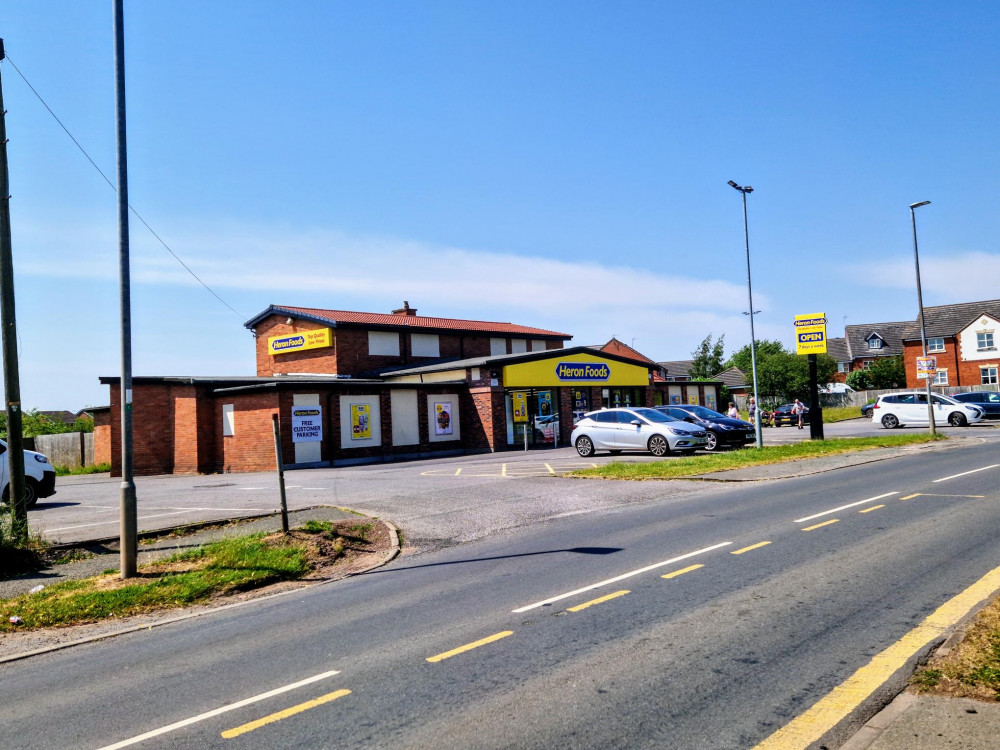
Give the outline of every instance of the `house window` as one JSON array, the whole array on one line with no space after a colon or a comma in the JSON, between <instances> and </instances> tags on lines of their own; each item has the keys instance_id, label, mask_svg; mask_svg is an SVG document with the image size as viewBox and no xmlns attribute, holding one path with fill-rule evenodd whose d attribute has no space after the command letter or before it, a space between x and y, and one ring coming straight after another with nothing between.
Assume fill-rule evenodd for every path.
<instances>
[{"instance_id":1,"label":"house window","mask_svg":"<svg viewBox=\"0 0 1000 750\"><path fill-rule=\"evenodd\" d=\"M865 360L862 364L862 368L863 370L867 370L871 368L873 364L874 360Z\"/></svg>"},{"instance_id":2,"label":"house window","mask_svg":"<svg viewBox=\"0 0 1000 750\"><path fill-rule=\"evenodd\" d=\"M927 349L928 353L941 352L945 352L945 347L944 338L929 338L927 341Z\"/></svg>"},{"instance_id":3,"label":"house window","mask_svg":"<svg viewBox=\"0 0 1000 750\"><path fill-rule=\"evenodd\" d=\"M395 332L369 331L368 336L369 356L394 356L398 357L400 353L399 340L399 334Z\"/></svg>"},{"instance_id":4,"label":"house window","mask_svg":"<svg viewBox=\"0 0 1000 750\"><path fill-rule=\"evenodd\" d=\"M992 365L990 366L980 367L981 375L981 385L998 385L998 365Z\"/></svg>"},{"instance_id":5,"label":"house window","mask_svg":"<svg viewBox=\"0 0 1000 750\"><path fill-rule=\"evenodd\" d=\"M938 369L932 381L932 385L948 385L948 369Z\"/></svg>"},{"instance_id":6,"label":"house window","mask_svg":"<svg viewBox=\"0 0 1000 750\"><path fill-rule=\"evenodd\" d=\"M439 336L436 334L419 334L415 333L411 335L411 342L412 356L417 357L440 357Z\"/></svg>"},{"instance_id":7,"label":"house window","mask_svg":"<svg viewBox=\"0 0 1000 750\"><path fill-rule=\"evenodd\" d=\"M977 339L977 351L986 351L995 350L994 331L985 331L976 333Z\"/></svg>"},{"instance_id":8,"label":"house window","mask_svg":"<svg viewBox=\"0 0 1000 750\"><path fill-rule=\"evenodd\" d=\"M849 363L845 362L838 362L838 373L844 373L848 372Z\"/></svg>"},{"instance_id":9,"label":"house window","mask_svg":"<svg viewBox=\"0 0 1000 750\"><path fill-rule=\"evenodd\" d=\"M873 350L880 350L883 346L883 342L881 338L876 337L872 337L867 341L868 349Z\"/></svg>"},{"instance_id":10,"label":"house window","mask_svg":"<svg viewBox=\"0 0 1000 750\"><path fill-rule=\"evenodd\" d=\"M223 436L233 436L235 432L234 404L223 404L222 409L222 432Z\"/></svg>"}]
</instances>

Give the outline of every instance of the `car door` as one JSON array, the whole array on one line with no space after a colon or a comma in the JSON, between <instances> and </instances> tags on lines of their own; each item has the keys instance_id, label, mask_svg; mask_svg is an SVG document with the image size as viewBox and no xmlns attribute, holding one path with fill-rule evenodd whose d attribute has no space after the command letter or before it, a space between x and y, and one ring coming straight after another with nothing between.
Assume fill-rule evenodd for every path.
<instances>
[{"instance_id":1,"label":"car door","mask_svg":"<svg viewBox=\"0 0 1000 750\"><path fill-rule=\"evenodd\" d=\"M900 405L902 414L900 421L906 424L911 424L924 425L928 424L928 414L927 397L925 393L911 394L905 400L901 399Z\"/></svg>"},{"instance_id":2,"label":"car door","mask_svg":"<svg viewBox=\"0 0 1000 750\"><path fill-rule=\"evenodd\" d=\"M590 415L589 419L593 424L587 428L587 433L594 444L595 449L609 450L615 448L615 440L617 429L617 416L615 411L600 411Z\"/></svg>"},{"instance_id":3,"label":"car door","mask_svg":"<svg viewBox=\"0 0 1000 750\"><path fill-rule=\"evenodd\" d=\"M935 423L938 425L946 423L950 414L956 410L965 412L964 408L948 402L936 395L932 394L932 402L934 406L934 413ZM926 423L926 415L924 420Z\"/></svg>"},{"instance_id":4,"label":"car door","mask_svg":"<svg viewBox=\"0 0 1000 750\"><path fill-rule=\"evenodd\" d=\"M645 427L645 421L640 419L637 415L629 411L617 411L616 448L628 450L645 450L648 431ZM635 421L642 422L642 425L631 424Z\"/></svg>"}]
</instances>

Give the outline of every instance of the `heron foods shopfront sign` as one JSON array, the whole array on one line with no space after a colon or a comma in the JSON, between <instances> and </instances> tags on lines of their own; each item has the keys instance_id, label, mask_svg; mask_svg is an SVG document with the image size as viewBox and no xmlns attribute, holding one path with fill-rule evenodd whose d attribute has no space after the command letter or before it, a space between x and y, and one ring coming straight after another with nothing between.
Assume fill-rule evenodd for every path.
<instances>
[{"instance_id":1,"label":"heron foods shopfront sign","mask_svg":"<svg viewBox=\"0 0 1000 750\"><path fill-rule=\"evenodd\" d=\"M268 353L274 355L332 346L332 332L330 328L321 329L304 331L298 333L272 337L268 337Z\"/></svg>"},{"instance_id":2,"label":"heron foods shopfront sign","mask_svg":"<svg viewBox=\"0 0 1000 750\"><path fill-rule=\"evenodd\" d=\"M505 387L547 387L565 385L574 385L646 386L649 382L648 368L642 366L600 358L585 354L546 358L503 367Z\"/></svg>"}]
</instances>

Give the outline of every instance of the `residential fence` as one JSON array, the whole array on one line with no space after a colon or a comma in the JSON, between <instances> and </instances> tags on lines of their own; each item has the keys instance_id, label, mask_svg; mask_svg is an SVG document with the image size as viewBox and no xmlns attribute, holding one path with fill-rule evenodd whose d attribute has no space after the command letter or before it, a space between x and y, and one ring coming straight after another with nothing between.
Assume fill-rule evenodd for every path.
<instances>
[{"instance_id":1,"label":"residential fence","mask_svg":"<svg viewBox=\"0 0 1000 750\"><path fill-rule=\"evenodd\" d=\"M25 448L45 454L53 465L59 465L71 468L94 465L94 434L90 432L70 432L57 434L41 435L24 439Z\"/></svg>"}]
</instances>

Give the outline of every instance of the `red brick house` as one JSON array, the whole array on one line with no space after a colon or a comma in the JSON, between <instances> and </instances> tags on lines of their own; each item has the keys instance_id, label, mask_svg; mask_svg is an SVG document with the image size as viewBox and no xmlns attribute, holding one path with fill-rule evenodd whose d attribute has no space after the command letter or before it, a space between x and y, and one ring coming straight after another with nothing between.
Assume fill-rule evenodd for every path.
<instances>
[{"instance_id":1,"label":"red brick house","mask_svg":"<svg viewBox=\"0 0 1000 750\"><path fill-rule=\"evenodd\" d=\"M924 314L928 354L937 357L937 375L931 384L942 386L992 386L995 391L998 387L998 369L1000 365L1000 299L923 308ZM925 381L916 379L916 358L923 355L919 319L908 327L903 336L904 352L908 388L923 387Z\"/></svg>"}]
</instances>

